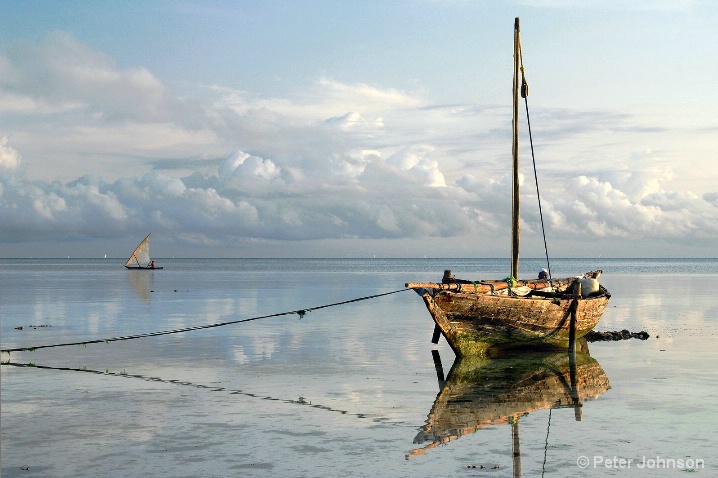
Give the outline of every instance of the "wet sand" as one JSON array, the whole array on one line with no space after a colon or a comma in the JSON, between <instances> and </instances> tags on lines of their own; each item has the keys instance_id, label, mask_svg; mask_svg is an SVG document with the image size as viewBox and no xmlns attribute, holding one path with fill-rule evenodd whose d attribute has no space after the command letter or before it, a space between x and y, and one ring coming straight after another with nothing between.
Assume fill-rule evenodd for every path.
<instances>
[{"instance_id":1,"label":"wet sand","mask_svg":"<svg viewBox=\"0 0 718 478\"><path fill-rule=\"evenodd\" d=\"M2 369L2 477L64 477L389 476L511 476L513 462L511 425L491 424L407 460L406 455L424 445L413 442L431 412L440 389L432 349L437 349L447 376L454 356L442 339L437 347L430 343L433 325L418 295L408 292L311 312L199 331L117 342L12 353ZM718 351L718 304L712 289L718 274L686 275L612 274L605 270L601 280L614 294L598 330L647 330L651 339L589 344L590 351L611 384L606 392L583 403L580 422L572 408L538 409L520 418L520 451L523 476L682 476L693 469L702 477L717 473L713 449L718 440L718 419L715 414ZM304 308L400 289L406 280L436 280L439 273L423 276L400 271L377 274L335 271L322 274L198 270L190 276L170 268L140 276L107 268L97 273L68 275L67 271L10 274L2 271L2 348L65 342L181 328ZM661 466L660 458L682 460L684 465L703 459L705 466ZM658 458L653 468L639 468L640 462ZM632 467L620 467L620 459L631 460ZM588 468L580 468L582 456L589 460Z\"/></svg>"}]
</instances>

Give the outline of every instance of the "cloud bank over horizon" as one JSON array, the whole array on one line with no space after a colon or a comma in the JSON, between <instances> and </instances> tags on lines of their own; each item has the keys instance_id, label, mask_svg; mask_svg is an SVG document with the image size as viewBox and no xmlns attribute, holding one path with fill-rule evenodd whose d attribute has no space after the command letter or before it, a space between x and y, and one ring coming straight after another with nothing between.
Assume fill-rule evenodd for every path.
<instances>
[{"instance_id":1,"label":"cloud bank over horizon","mask_svg":"<svg viewBox=\"0 0 718 478\"><path fill-rule=\"evenodd\" d=\"M420 87L413 91L322 76L292 97L268 97L222 85L196 85L180 92L143 67L121 67L113 58L79 41L70 32L56 31L40 41L3 45L0 57L0 243L16 245L28 242L50 246L59 242L140 237L149 230L180 246L222 249L266 241L283 246L279 255L290 255L314 243L313 255L321 255L323 241L375 241L414 256L400 244L447 241L456 253L473 256L503 256L509 223L510 108L503 102L442 104ZM629 136L637 134L647 142L671 129L620 111L598 110L591 112L545 107L532 117L539 154L543 214L549 239L556 238L563 256L601 253L679 256L710 253L718 230L718 188L687 191L672 175L679 163L671 151L634 147ZM522 233L529 243L538 243L541 232L528 148L524 145Z\"/></svg>"}]
</instances>

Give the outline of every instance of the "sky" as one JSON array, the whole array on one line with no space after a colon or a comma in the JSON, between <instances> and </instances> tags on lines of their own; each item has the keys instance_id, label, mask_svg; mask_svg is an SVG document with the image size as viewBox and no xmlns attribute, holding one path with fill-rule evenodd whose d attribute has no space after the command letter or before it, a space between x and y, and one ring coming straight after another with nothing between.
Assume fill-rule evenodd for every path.
<instances>
[{"instance_id":1,"label":"sky","mask_svg":"<svg viewBox=\"0 0 718 478\"><path fill-rule=\"evenodd\" d=\"M536 166L534 174L525 110L521 104L521 256L544 257L541 214L550 257L718 257L718 88L714 87L718 72L718 3L706 0L531 0L484 1L452 0L80 1L3 0L0 4L0 257L127 257L147 232L152 232L153 257L506 257L510 256L512 78L514 17L520 17L522 57L529 89L528 105Z\"/></svg>"}]
</instances>

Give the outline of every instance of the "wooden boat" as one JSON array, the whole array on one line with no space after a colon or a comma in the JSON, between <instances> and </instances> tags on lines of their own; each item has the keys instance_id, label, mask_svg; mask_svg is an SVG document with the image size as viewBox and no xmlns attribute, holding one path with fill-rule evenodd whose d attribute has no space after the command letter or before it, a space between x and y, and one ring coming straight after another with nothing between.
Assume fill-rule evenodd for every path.
<instances>
[{"instance_id":1,"label":"wooden boat","mask_svg":"<svg viewBox=\"0 0 718 478\"><path fill-rule=\"evenodd\" d=\"M145 238L136 248L125 264L125 268L133 270L152 270L163 269L163 267L155 266L153 261L150 256L150 233Z\"/></svg>"},{"instance_id":2,"label":"wooden boat","mask_svg":"<svg viewBox=\"0 0 718 478\"><path fill-rule=\"evenodd\" d=\"M508 354L497 357L479 356L457 357L445 381L437 351L433 351L440 389L424 425L414 439L414 443L422 445L406 454L407 459L424 454L431 449L451 442L488 426L510 424L512 429L512 443L514 450L514 476L520 476L519 427L520 418L538 410L572 408L577 422L582 419L584 401L598 397L610 389L609 380L599 363L591 357L586 346L583 351L536 351L528 353Z\"/></svg>"},{"instance_id":3,"label":"wooden boat","mask_svg":"<svg viewBox=\"0 0 718 478\"><path fill-rule=\"evenodd\" d=\"M484 353L491 347L509 345L539 345L566 348L597 325L607 305L611 294L597 282L601 271L590 272L576 277L556 280L551 277L549 266L547 279L519 281L519 216L518 105L519 87L523 96L527 96L528 89L524 78L519 86L519 73L523 74L520 48L519 21L516 17L514 29L513 140L512 149L513 165L512 242L511 275L503 280L480 280L476 281L458 280L447 269L441 283L407 283L405 287L413 289L422 297L435 323L434 344L442 334L458 356Z\"/></svg>"}]
</instances>

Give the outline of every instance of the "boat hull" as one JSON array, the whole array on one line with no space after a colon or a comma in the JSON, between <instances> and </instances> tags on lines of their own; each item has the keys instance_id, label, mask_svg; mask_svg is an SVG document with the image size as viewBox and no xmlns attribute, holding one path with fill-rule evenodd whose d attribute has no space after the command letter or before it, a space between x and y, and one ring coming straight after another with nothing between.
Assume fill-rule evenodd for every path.
<instances>
[{"instance_id":1,"label":"boat hull","mask_svg":"<svg viewBox=\"0 0 718 478\"><path fill-rule=\"evenodd\" d=\"M500 346L537 346L557 348L568 348L573 340L582 337L597 325L607 305L610 295L605 293L595 297L582 298L565 295L516 297L512 296L442 290L438 291L417 289L436 324L457 356L485 354L490 348Z\"/></svg>"},{"instance_id":2,"label":"boat hull","mask_svg":"<svg viewBox=\"0 0 718 478\"><path fill-rule=\"evenodd\" d=\"M135 267L126 265L125 267L129 270L156 270L163 269L163 267L153 267L155 268L149 267L139 267L135 266Z\"/></svg>"}]
</instances>

